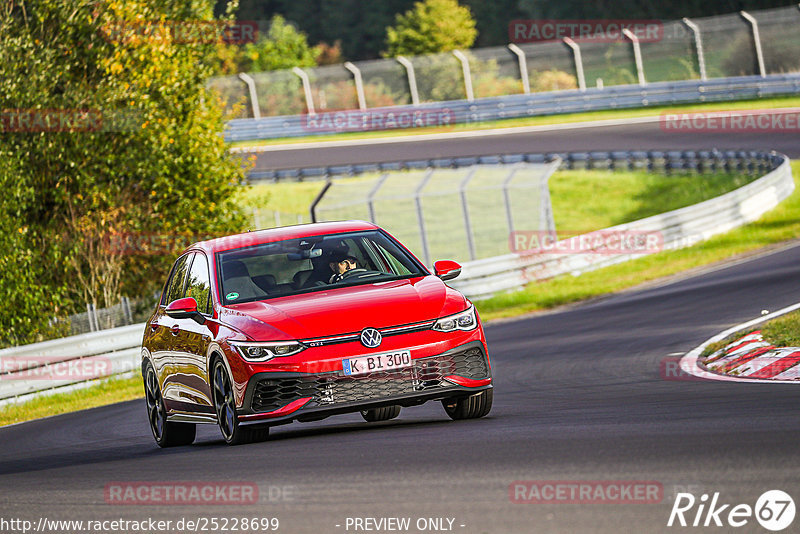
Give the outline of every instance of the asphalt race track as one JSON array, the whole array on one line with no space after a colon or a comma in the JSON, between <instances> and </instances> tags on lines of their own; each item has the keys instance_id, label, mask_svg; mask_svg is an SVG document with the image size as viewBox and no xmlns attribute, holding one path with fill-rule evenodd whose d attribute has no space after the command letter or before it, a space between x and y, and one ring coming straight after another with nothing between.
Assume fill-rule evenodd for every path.
<instances>
[{"instance_id":1,"label":"asphalt race track","mask_svg":"<svg viewBox=\"0 0 800 534\"><path fill-rule=\"evenodd\" d=\"M305 149L290 146L286 149L273 148L257 155L255 171L402 160L425 159L503 154L585 151L638 150L693 150L713 148L754 150L759 149L775 150L794 158L800 157L800 137L797 133L777 132L760 132L756 134L744 132L664 132L657 121L613 126L571 127L564 125L553 131L540 131L499 135L427 140L409 142L408 138L402 142L387 140L363 146L356 144L335 147L315 146Z\"/></svg>"},{"instance_id":2,"label":"asphalt race track","mask_svg":"<svg viewBox=\"0 0 800 534\"><path fill-rule=\"evenodd\" d=\"M800 243L765 255L642 290L627 292L560 311L487 326L495 382L495 404L488 418L463 422L450 422L439 403L405 409L397 420L369 424L356 414L274 428L270 441L239 447L226 447L215 427L201 426L194 446L164 450L157 449L148 429L143 399L0 429L0 518L97 520L116 519L279 518L279 533L368 532L347 527L347 518L411 517L411 532L444 532L449 530L417 530L419 518L444 518L443 527L461 533L604 532L665 532L701 530L667 525L675 493L688 491L698 498L719 492L719 504L754 506L761 493L777 488L800 500L800 384L744 384L710 381L665 379L664 366L720 330L800 300ZM258 484L259 502L251 505L175 506L128 506L107 503L103 490L109 483L134 482L226 481ZM656 504L514 504L508 489L516 481L652 481L664 488ZM642 148L662 142L631 133L620 138L582 138L560 150ZM797 154L790 141L760 137L758 145ZM526 151L553 150L558 141L536 138ZM295 165L315 163L320 151L295 155ZM765 532L752 517L738 532ZM445 150L445 144L420 148L415 157L430 157L429 151ZM500 151L495 139L483 142L482 154ZM732 145L705 138L701 146ZM715 533L734 530L728 525L709 529ZM692 522L698 506L685 515ZM522 151L523 141L507 150Z\"/></svg>"}]
</instances>

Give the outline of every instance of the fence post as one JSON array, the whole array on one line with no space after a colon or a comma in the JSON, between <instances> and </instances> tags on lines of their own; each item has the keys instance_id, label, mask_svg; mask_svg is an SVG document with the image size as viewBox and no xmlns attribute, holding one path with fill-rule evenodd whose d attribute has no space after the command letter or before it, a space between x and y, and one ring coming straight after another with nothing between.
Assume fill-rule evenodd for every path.
<instances>
[{"instance_id":1,"label":"fence post","mask_svg":"<svg viewBox=\"0 0 800 534\"><path fill-rule=\"evenodd\" d=\"M87 303L87 317L89 325L90 333L98 330L96 323L96 318L94 314L94 307L92 303Z\"/></svg>"},{"instance_id":2,"label":"fence post","mask_svg":"<svg viewBox=\"0 0 800 534\"><path fill-rule=\"evenodd\" d=\"M129 299L125 296L121 297L121 302L123 310L126 320L126 324L133 324L133 319Z\"/></svg>"},{"instance_id":3,"label":"fence post","mask_svg":"<svg viewBox=\"0 0 800 534\"><path fill-rule=\"evenodd\" d=\"M353 63L348 61L344 63L344 67L352 73L354 77L359 108L361 111L365 111L367 109L364 92L363 81L360 70Z\"/></svg>"},{"instance_id":4,"label":"fence post","mask_svg":"<svg viewBox=\"0 0 800 534\"><path fill-rule=\"evenodd\" d=\"M419 106L420 103L414 68L412 63L408 59L403 56L397 56L395 59L405 68L407 75L410 93L413 106Z\"/></svg>"},{"instance_id":5,"label":"fence post","mask_svg":"<svg viewBox=\"0 0 800 534\"><path fill-rule=\"evenodd\" d=\"M251 103L252 111L254 119L260 119L261 117L260 111L254 79L246 73L239 73L238 76L248 86Z\"/></svg>"},{"instance_id":6,"label":"fence post","mask_svg":"<svg viewBox=\"0 0 800 534\"><path fill-rule=\"evenodd\" d=\"M502 185L503 189L503 194L509 232L509 237L514 231L513 217L511 209L511 204L508 189L511 181L514 177L519 167L517 166L510 171L508 177L504 180Z\"/></svg>"},{"instance_id":7,"label":"fence post","mask_svg":"<svg viewBox=\"0 0 800 534\"><path fill-rule=\"evenodd\" d=\"M766 74L760 37L757 20L751 15L745 11L740 11L741 16L751 24L752 33L758 65L759 73L760 77L765 77Z\"/></svg>"},{"instance_id":8,"label":"fence post","mask_svg":"<svg viewBox=\"0 0 800 534\"><path fill-rule=\"evenodd\" d=\"M304 91L307 106L308 114L312 116L316 114L310 85L310 81L307 73L298 67L293 67L292 71L301 79Z\"/></svg>"},{"instance_id":9,"label":"fence post","mask_svg":"<svg viewBox=\"0 0 800 534\"><path fill-rule=\"evenodd\" d=\"M477 259L477 256L472 227L468 208L468 204L466 196L466 189L469 183L476 173L477 169L477 166L473 166L459 185L459 192L461 201L468 247L471 261Z\"/></svg>"},{"instance_id":10,"label":"fence post","mask_svg":"<svg viewBox=\"0 0 800 534\"><path fill-rule=\"evenodd\" d=\"M627 28L623 30L623 34L631 40L633 47L634 56L637 72L639 84L641 86L645 86L646 84L639 40L635 34Z\"/></svg>"},{"instance_id":11,"label":"fence post","mask_svg":"<svg viewBox=\"0 0 800 534\"><path fill-rule=\"evenodd\" d=\"M316 212L316 208L318 204L322 199L332 184L332 180L330 176L326 176L327 180L324 186L317 195L309 208L311 220L312 224L317 222Z\"/></svg>"},{"instance_id":12,"label":"fence post","mask_svg":"<svg viewBox=\"0 0 800 534\"><path fill-rule=\"evenodd\" d=\"M462 51L454 49L453 54L461 63L467 100L468 101L474 101L474 96L470 68L468 59Z\"/></svg>"},{"instance_id":13,"label":"fence post","mask_svg":"<svg viewBox=\"0 0 800 534\"><path fill-rule=\"evenodd\" d=\"M387 179L389 175L388 173L384 173L378 180L376 184L371 191L367 194L367 201L368 213L370 218L370 222L377 224L373 201L375 196L380 188Z\"/></svg>"},{"instance_id":14,"label":"fence post","mask_svg":"<svg viewBox=\"0 0 800 534\"><path fill-rule=\"evenodd\" d=\"M424 221L424 216L422 207L421 196L422 189L425 187L432 176L434 169L430 167L415 190L414 195L421 240L423 250L423 254L426 265L432 265L429 247L427 239L427 234Z\"/></svg>"},{"instance_id":15,"label":"fence post","mask_svg":"<svg viewBox=\"0 0 800 534\"><path fill-rule=\"evenodd\" d=\"M575 41L568 37L564 37L562 41L572 49L579 87L580 91L586 91L586 85L584 73L581 53L579 45Z\"/></svg>"},{"instance_id":16,"label":"fence post","mask_svg":"<svg viewBox=\"0 0 800 534\"><path fill-rule=\"evenodd\" d=\"M507 45L509 49L517 56L518 60L521 82L522 80L524 94L530 94L530 81L528 75L525 52L520 47L513 43Z\"/></svg>"},{"instance_id":17,"label":"fence post","mask_svg":"<svg viewBox=\"0 0 800 534\"><path fill-rule=\"evenodd\" d=\"M683 18L682 21L692 32L694 37L700 75L702 82L707 80L706 68L702 40L699 27L688 18Z\"/></svg>"},{"instance_id":18,"label":"fence post","mask_svg":"<svg viewBox=\"0 0 800 534\"><path fill-rule=\"evenodd\" d=\"M540 203L542 206L540 213L540 226L543 231L554 234L556 231L552 209L552 204L549 189L549 179L558 169L561 164L561 158L556 157L548 167L544 176L540 176Z\"/></svg>"}]
</instances>

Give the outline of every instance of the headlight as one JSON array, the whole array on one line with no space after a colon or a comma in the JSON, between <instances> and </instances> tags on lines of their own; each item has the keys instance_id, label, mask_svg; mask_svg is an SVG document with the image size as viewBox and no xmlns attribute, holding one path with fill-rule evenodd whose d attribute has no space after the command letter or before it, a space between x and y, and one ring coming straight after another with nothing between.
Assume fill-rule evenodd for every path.
<instances>
[{"instance_id":1,"label":"headlight","mask_svg":"<svg viewBox=\"0 0 800 534\"><path fill-rule=\"evenodd\" d=\"M451 332L456 330L469 331L475 329L478 324L474 306L470 306L466 311L456 314L441 318L435 322L432 328L437 331L444 332Z\"/></svg>"},{"instance_id":2,"label":"headlight","mask_svg":"<svg viewBox=\"0 0 800 534\"><path fill-rule=\"evenodd\" d=\"M276 342L258 342L236 341L229 342L247 362L264 362L272 359L276 357L282 357L294 355L304 350L306 346L296 341Z\"/></svg>"}]
</instances>

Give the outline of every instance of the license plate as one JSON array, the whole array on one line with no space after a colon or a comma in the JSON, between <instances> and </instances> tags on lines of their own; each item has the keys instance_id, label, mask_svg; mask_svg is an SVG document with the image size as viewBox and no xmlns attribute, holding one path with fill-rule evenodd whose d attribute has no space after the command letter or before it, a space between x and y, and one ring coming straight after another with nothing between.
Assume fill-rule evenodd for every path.
<instances>
[{"instance_id":1,"label":"license plate","mask_svg":"<svg viewBox=\"0 0 800 534\"><path fill-rule=\"evenodd\" d=\"M372 372L385 371L399 369L411 366L411 356L409 350L402 350L389 353L375 354L345 359L342 360L344 374L348 376L355 376Z\"/></svg>"}]
</instances>

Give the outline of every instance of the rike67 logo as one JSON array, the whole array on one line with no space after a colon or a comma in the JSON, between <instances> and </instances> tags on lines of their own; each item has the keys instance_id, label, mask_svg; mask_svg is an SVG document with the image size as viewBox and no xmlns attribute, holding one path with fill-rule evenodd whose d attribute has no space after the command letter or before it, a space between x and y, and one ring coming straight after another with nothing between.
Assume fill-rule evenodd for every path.
<instances>
[{"instance_id":1,"label":"rike67 logo","mask_svg":"<svg viewBox=\"0 0 800 534\"><path fill-rule=\"evenodd\" d=\"M715 492L709 501L709 494L703 494L698 500L692 493L677 493L669 518L667 526L694 527L724 526L738 528L749 524L753 518L764 528L770 531L782 531L792 524L796 514L795 504L791 496L781 490L770 490L763 493L757 500L754 507L744 503L734 505L720 501L720 492Z\"/></svg>"}]
</instances>

